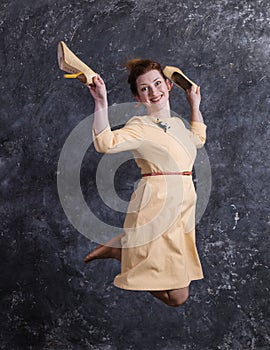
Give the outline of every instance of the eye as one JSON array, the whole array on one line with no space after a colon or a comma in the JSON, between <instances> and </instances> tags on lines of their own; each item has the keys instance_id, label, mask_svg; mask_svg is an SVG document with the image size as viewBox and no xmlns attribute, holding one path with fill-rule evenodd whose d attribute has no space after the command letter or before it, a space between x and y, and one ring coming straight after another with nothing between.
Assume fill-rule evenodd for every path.
<instances>
[{"instance_id":1,"label":"eye","mask_svg":"<svg viewBox=\"0 0 270 350\"><path fill-rule=\"evenodd\" d=\"M148 88L146 87L142 87L141 91L144 92L148 90Z\"/></svg>"},{"instance_id":2,"label":"eye","mask_svg":"<svg viewBox=\"0 0 270 350\"><path fill-rule=\"evenodd\" d=\"M156 81L155 85L158 86L162 83L161 82L159 79L158 81Z\"/></svg>"}]
</instances>

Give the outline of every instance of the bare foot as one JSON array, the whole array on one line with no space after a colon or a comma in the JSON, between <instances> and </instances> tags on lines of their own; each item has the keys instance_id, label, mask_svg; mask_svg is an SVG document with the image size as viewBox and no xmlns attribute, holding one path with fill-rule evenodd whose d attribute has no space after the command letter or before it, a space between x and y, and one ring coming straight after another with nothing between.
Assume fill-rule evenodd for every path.
<instances>
[{"instance_id":1,"label":"bare foot","mask_svg":"<svg viewBox=\"0 0 270 350\"><path fill-rule=\"evenodd\" d=\"M118 235L120 236L115 237L111 240L105 245L99 245L85 257L84 262L87 263L92 260L99 259L114 258L120 261L121 261L121 239L123 235L124 234Z\"/></svg>"},{"instance_id":2,"label":"bare foot","mask_svg":"<svg viewBox=\"0 0 270 350\"><path fill-rule=\"evenodd\" d=\"M121 248L115 248L104 245L99 245L90 253L85 257L84 262L86 263L90 261L95 259L99 259L114 258L120 261L121 261Z\"/></svg>"}]
</instances>

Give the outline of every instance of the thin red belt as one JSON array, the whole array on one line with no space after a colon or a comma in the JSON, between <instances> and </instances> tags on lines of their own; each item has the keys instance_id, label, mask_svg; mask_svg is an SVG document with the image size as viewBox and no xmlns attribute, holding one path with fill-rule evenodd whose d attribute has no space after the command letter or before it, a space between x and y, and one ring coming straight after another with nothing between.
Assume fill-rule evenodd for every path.
<instances>
[{"instance_id":1,"label":"thin red belt","mask_svg":"<svg viewBox=\"0 0 270 350\"><path fill-rule=\"evenodd\" d=\"M192 175L192 171L184 171L182 172L164 172L148 173L142 174L142 177L149 176L167 175Z\"/></svg>"}]
</instances>

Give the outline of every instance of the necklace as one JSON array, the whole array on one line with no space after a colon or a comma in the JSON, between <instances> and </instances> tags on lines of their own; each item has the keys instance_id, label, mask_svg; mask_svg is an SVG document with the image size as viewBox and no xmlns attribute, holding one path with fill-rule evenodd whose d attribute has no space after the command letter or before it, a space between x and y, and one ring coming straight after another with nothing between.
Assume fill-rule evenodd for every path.
<instances>
[{"instance_id":1,"label":"necklace","mask_svg":"<svg viewBox=\"0 0 270 350\"><path fill-rule=\"evenodd\" d=\"M155 119L157 120L153 121L160 127L165 131L163 132L167 132L168 129L170 129L170 127L166 122L162 121L158 118Z\"/></svg>"}]
</instances>

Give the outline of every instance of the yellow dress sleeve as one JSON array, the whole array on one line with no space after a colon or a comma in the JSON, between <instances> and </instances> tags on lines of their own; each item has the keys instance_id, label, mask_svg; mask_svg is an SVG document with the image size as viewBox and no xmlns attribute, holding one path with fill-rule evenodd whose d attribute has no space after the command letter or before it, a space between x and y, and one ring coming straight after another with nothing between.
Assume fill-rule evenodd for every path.
<instances>
[{"instance_id":1,"label":"yellow dress sleeve","mask_svg":"<svg viewBox=\"0 0 270 350\"><path fill-rule=\"evenodd\" d=\"M123 128L112 131L109 124L103 131L96 135L92 127L92 134L95 148L98 152L103 153L109 154L116 153L124 151L133 150L137 149L141 144L143 140L143 125L139 117L132 117L126 124Z\"/></svg>"},{"instance_id":2,"label":"yellow dress sleeve","mask_svg":"<svg viewBox=\"0 0 270 350\"><path fill-rule=\"evenodd\" d=\"M202 148L206 141L206 129L207 127L203 122L191 121L190 126L191 137L193 142L196 146L198 148Z\"/></svg>"}]
</instances>

